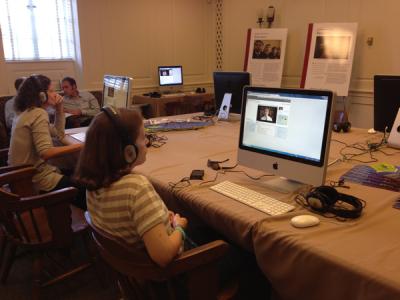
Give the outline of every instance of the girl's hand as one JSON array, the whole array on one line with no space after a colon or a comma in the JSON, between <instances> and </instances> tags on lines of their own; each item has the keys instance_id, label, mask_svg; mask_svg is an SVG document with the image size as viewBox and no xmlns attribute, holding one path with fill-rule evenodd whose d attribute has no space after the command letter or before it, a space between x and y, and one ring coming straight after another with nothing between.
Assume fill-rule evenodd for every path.
<instances>
[{"instance_id":1,"label":"girl's hand","mask_svg":"<svg viewBox=\"0 0 400 300\"><path fill-rule=\"evenodd\" d=\"M50 106L53 106L58 109L62 107L63 97L58 94L54 92L48 92L48 101L47 101Z\"/></svg>"},{"instance_id":2,"label":"girl's hand","mask_svg":"<svg viewBox=\"0 0 400 300\"><path fill-rule=\"evenodd\" d=\"M186 218L182 217L181 218L179 214L175 214L173 220L173 227L179 226L185 229L187 226L188 222Z\"/></svg>"}]
</instances>

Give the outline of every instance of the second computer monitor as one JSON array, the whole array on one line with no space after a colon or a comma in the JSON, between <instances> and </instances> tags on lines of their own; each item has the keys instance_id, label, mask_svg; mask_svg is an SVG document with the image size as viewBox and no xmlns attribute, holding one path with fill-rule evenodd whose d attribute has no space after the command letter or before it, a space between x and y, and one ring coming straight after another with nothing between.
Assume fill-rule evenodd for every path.
<instances>
[{"instance_id":1,"label":"second computer monitor","mask_svg":"<svg viewBox=\"0 0 400 300\"><path fill-rule=\"evenodd\" d=\"M250 84L250 74L246 72L214 72L213 78L214 80L214 91L216 104L216 108L219 109L225 94L228 93L232 94L231 103L231 107L230 112L241 114L241 109L242 101L243 87Z\"/></svg>"},{"instance_id":2,"label":"second computer monitor","mask_svg":"<svg viewBox=\"0 0 400 300\"><path fill-rule=\"evenodd\" d=\"M332 115L333 100L332 92L328 91L250 87L245 87L244 91L238 154L238 163L247 166L290 179L291 180L281 180L279 189L286 190L285 186L296 185L294 181L318 186L324 184L330 143L330 127Z\"/></svg>"},{"instance_id":3,"label":"second computer monitor","mask_svg":"<svg viewBox=\"0 0 400 300\"><path fill-rule=\"evenodd\" d=\"M397 113L399 109L400 105L400 76L379 75L375 75L374 78L374 129L383 132L387 126L387 131L390 132Z\"/></svg>"},{"instance_id":4,"label":"second computer monitor","mask_svg":"<svg viewBox=\"0 0 400 300\"><path fill-rule=\"evenodd\" d=\"M159 85L162 86L166 86L183 85L182 66L159 66L158 69L159 81Z\"/></svg>"},{"instance_id":5,"label":"second computer monitor","mask_svg":"<svg viewBox=\"0 0 400 300\"><path fill-rule=\"evenodd\" d=\"M103 105L105 106L110 105L119 108L125 108L129 107L130 103L130 98L132 86L132 78L124 76L106 75L105 74L103 82Z\"/></svg>"}]
</instances>

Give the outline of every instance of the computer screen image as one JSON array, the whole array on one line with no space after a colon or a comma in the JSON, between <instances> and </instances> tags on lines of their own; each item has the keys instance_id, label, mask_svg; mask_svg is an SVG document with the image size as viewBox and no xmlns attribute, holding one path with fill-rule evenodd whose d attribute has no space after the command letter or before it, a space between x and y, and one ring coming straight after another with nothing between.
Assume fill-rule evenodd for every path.
<instances>
[{"instance_id":1,"label":"computer screen image","mask_svg":"<svg viewBox=\"0 0 400 300\"><path fill-rule=\"evenodd\" d=\"M245 87L243 94L243 104L241 120L238 155L239 164L288 178L270 182L279 185L276 189L281 191L286 189L290 192L291 186L298 186L297 182L318 186L324 184L329 150L331 118L332 118L333 97L331 91L300 90L254 87Z\"/></svg>"},{"instance_id":2,"label":"computer screen image","mask_svg":"<svg viewBox=\"0 0 400 300\"><path fill-rule=\"evenodd\" d=\"M378 131L384 131L387 126L387 132L390 132L398 111L400 107L400 76L384 75L375 75L374 78L374 129Z\"/></svg>"},{"instance_id":3,"label":"computer screen image","mask_svg":"<svg viewBox=\"0 0 400 300\"><path fill-rule=\"evenodd\" d=\"M250 84L250 74L246 72L214 72L213 76L214 82L214 91L216 106L217 109L220 109L221 104L225 94L228 93L232 94L231 103L231 107L230 112L241 114L242 99L243 91L243 87Z\"/></svg>"},{"instance_id":4,"label":"computer screen image","mask_svg":"<svg viewBox=\"0 0 400 300\"><path fill-rule=\"evenodd\" d=\"M130 103L130 98L132 86L132 78L123 76L105 75L103 82L103 106L113 106L119 108L128 108Z\"/></svg>"},{"instance_id":5,"label":"computer screen image","mask_svg":"<svg viewBox=\"0 0 400 300\"><path fill-rule=\"evenodd\" d=\"M165 86L182 85L183 83L182 66L159 66L158 69L159 81L159 85L161 86Z\"/></svg>"}]
</instances>

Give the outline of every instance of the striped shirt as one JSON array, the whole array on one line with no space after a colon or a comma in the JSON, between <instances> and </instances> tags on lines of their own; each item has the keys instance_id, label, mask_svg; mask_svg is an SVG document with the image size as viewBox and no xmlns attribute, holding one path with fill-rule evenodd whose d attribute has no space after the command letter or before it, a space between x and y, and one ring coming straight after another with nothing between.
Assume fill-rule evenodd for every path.
<instances>
[{"instance_id":1,"label":"striped shirt","mask_svg":"<svg viewBox=\"0 0 400 300\"><path fill-rule=\"evenodd\" d=\"M87 207L94 224L115 237L136 248L144 248L143 235L149 230L162 222L167 228L167 234L171 234L173 230L170 224L168 210L162 200L146 177L138 174L131 173L123 177L109 187L87 192Z\"/></svg>"}]
</instances>

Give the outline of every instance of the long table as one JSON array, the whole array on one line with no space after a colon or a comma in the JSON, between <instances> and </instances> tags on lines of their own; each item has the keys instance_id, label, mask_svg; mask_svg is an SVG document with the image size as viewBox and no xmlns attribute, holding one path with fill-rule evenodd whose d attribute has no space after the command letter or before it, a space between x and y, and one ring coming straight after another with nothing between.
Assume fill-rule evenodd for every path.
<instances>
[{"instance_id":1,"label":"long table","mask_svg":"<svg viewBox=\"0 0 400 300\"><path fill-rule=\"evenodd\" d=\"M393 201L399 197L399 193L364 186L346 182L351 188L339 190L365 200L367 205L361 218L353 221L340 222L335 219L326 219L320 216L321 222L319 226L302 229L295 229L288 223L293 216L304 213L305 209L294 202L294 194L281 194L270 190L264 185L271 177L265 177L257 181L249 178L241 172L230 172L218 175L214 182L203 184L199 181L192 181L190 186L182 188L172 188L170 183L176 183L184 177L188 177L193 169L205 169L205 180L213 180L216 176L216 171L207 168L207 159L218 160L230 159L224 166L234 165L236 161L239 127L239 121L217 122L214 126L197 130L160 133L168 138L167 144L160 148L149 148L146 163L134 170L147 175L168 206L189 212L189 221L196 217L226 236L229 240L255 253L260 267L271 282L278 296L284 299L400 299L400 241L395 232L400 228L400 211L392 208ZM223 180L228 180L266 194L296 206L295 210L283 216L272 217L210 190L209 187ZM349 143L364 142L368 139L379 141L379 135L368 135L365 130L352 129L351 133L332 134L332 139ZM358 162L339 162L328 168L326 180L336 180ZM342 144L332 141L329 162L338 158ZM400 155L387 156L377 153L378 160L399 165ZM264 173L238 165L235 171L243 170L256 178ZM391 154L396 150L387 149Z\"/></svg>"}]
</instances>

